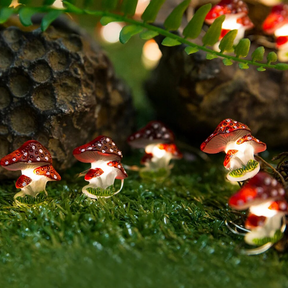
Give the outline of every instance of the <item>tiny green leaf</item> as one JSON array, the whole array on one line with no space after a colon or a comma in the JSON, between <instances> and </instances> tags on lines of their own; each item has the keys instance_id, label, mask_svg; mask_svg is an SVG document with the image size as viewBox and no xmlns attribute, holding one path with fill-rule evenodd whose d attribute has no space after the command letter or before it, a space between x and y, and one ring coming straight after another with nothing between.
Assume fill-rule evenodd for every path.
<instances>
[{"instance_id":1,"label":"tiny green leaf","mask_svg":"<svg viewBox=\"0 0 288 288\"><path fill-rule=\"evenodd\" d=\"M197 52L200 50L196 47L188 46L185 48L185 52L189 55Z\"/></svg>"},{"instance_id":2,"label":"tiny green leaf","mask_svg":"<svg viewBox=\"0 0 288 288\"><path fill-rule=\"evenodd\" d=\"M233 61L231 59L225 58L224 57L223 62L225 66L229 66L233 65Z\"/></svg>"},{"instance_id":3,"label":"tiny green leaf","mask_svg":"<svg viewBox=\"0 0 288 288\"><path fill-rule=\"evenodd\" d=\"M0 11L0 24L5 23L13 13L13 8L9 8L5 7L6 8L2 8Z\"/></svg>"},{"instance_id":4,"label":"tiny green leaf","mask_svg":"<svg viewBox=\"0 0 288 288\"><path fill-rule=\"evenodd\" d=\"M102 8L105 10L112 10L116 9L118 2L118 0L102 0Z\"/></svg>"},{"instance_id":5,"label":"tiny green leaf","mask_svg":"<svg viewBox=\"0 0 288 288\"><path fill-rule=\"evenodd\" d=\"M192 0L184 0L184 1L174 8L174 9L165 20L164 25L167 30L176 30L180 27L182 19L182 17L185 11L189 5L191 1Z\"/></svg>"},{"instance_id":6,"label":"tiny green leaf","mask_svg":"<svg viewBox=\"0 0 288 288\"><path fill-rule=\"evenodd\" d=\"M187 25L183 31L183 35L187 38L189 38L194 39L198 37L201 32L204 21L207 14L210 10L212 6L212 4L210 3L200 7L196 12L193 17Z\"/></svg>"},{"instance_id":7,"label":"tiny green leaf","mask_svg":"<svg viewBox=\"0 0 288 288\"><path fill-rule=\"evenodd\" d=\"M44 16L41 23L41 30L44 31L48 28L50 24L62 14L62 11L60 10L53 10L51 11Z\"/></svg>"},{"instance_id":8,"label":"tiny green leaf","mask_svg":"<svg viewBox=\"0 0 288 288\"><path fill-rule=\"evenodd\" d=\"M274 52L270 52L267 56L267 61L270 65L271 62L276 62L278 58L276 53Z\"/></svg>"},{"instance_id":9,"label":"tiny green leaf","mask_svg":"<svg viewBox=\"0 0 288 288\"><path fill-rule=\"evenodd\" d=\"M56 0L44 0L43 5L48 5L48 6L53 4L55 1Z\"/></svg>"},{"instance_id":10,"label":"tiny green leaf","mask_svg":"<svg viewBox=\"0 0 288 288\"><path fill-rule=\"evenodd\" d=\"M204 46L208 46L206 45L212 46L218 42L221 33L222 25L223 21L225 20L225 16L223 14L222 16L218 17L209 28L204 36L203 35L202 41Z\"/></svg>"},{"instance_id":11,"label":"tiny green leaf","mask_svg":"<svg viewBox=\"0 0 288 288\"><path fill-rule=\"evenodd\" d=\"M248 55L250 47L250 40L246 38L242 39L241 39L238 44L234 49L234 51L237 57L246 57Z\"/></svg>"},{"instance_id":12,"label":"tiny green leaf","mask_svg":"<svg viewBox=\"0 0 288 288\"><path fill-rule=\"evenodd\" d=\"M142 32L143 28L139 26L135 25L130 25L126 26L121 30L119 38L120 42L123 44L127 43L130 39L131 37L141 32Z\"/></svg>"},{"instance_id":13,"label":"tiny green leaf","mask_svg":"<svg viewBox=\"0 0 288 288\"><path fill-rule=\"evenodd\" d=\"M21 8L19 12L19 16L20 22L21 22L23 26L29 26L33 25L32 20L31 22L31 17L36 13L37 13L38 10L34 8L24 7L22 8Z\"/></svg>"},{"instance_id":14,"label":"tiny green leaf","mask_svg":"<svg viewBox=\"0 0 288 288\"><path fill-rule=\"evenodd\" d=\"M121 10L124 14L125 15L133 16L135 13L136 8L138 1L139 0L123 0L122 7L121 5Z\"/></svg>"},{"instance_id":15,"label":"tiny green leaf","mask_svg":"<svg viewBox=\"0 0 288 288\"><path fill-rule=\"evenodd\" d=\"M266 69L265 68L261 66L262 67L258 67L257 70L261 72L266 71Z\"/></svg>"},{"instance_id":16,"label":"tiny green leaf","mask_svg":"<svg viewBox=\"0 0 288 288\"><path fill-rule=\"evenodd\" d=\"M0 8L3 7L9 7L11 5L12 1L13 0L0 0Z\"/></svg>"},{"instance_id":17,"label":"tiny green leaf","mask_svg":"<svg viewBox=\"0 0 288 288\"><path fill-rule=\"evenodd\" d=\"M148 23L149 22L154 22L161 7L164 3L167 0L151 0L149 4L143 13L141 17L143 21Z\"/></svg>"},{"instance_id":18,"label":"tiny green leaf","mask_svg":"<svg viewBox=\"0 0 288 288\"><path fill-rule=\"evenodd\" d=\"M161 43L163 46L166 46L170 47L180 45L182 44L178 41L174 39L167 37L165 37Z\"/></svg>"},{"instance_id":19,"label":"tiny green leaf","mask_svg":"<svg viewBox=\"0 0 288 288\"><path fill-rule=\"evenodd\" d=\"M244 63L240 62L239 64L239 68L244 69L249 69L249 67L247 63Z\"/></svg>"},{"instance_id":20,"label":"tiny green leaf","mask_svg":"<svg viewBox=\"0 0 288 288\"><path fill-rule=\"evenodd\" d=\"M225 51L233 51L233 47L234 41L237 35L238 31L236 30L231 30L223 37L219 45L219 48L222 54Z\"/></svg>"},{"instance_id":21,"label":"tiny green leaf","mask_svg":"<svg viewBox=\"0 0 288 288\"><path fill-rule=\"evenodd\" d=\"M116 19L116 18L108 16L103 16L100 20L101 25L105 26L106 25L112 22L115 22L120 21Z\"/></svg>"},{"instance_id":22,"label":"tiny green leaf","mask_svg":"<svg viewBox=\"0 0 288 288\"><path fill-rule=\"evenodd\" d=\"M253 62L258 61L258 62L263 61L263 57L264 57L265 50L263 46L261 46L256 49L255 50L252 54L252 60Z\"/></svg>"},{"instance_id":23,"label":"tiny green leaf","mask_svg":"<svg viewBox=\"0 0 288 288\"><path fill-rule=\"evenodd\" d=\"M63 4L66 9L68 9L67 13L68 12L75 13L82 13L83 11L83 10L79 8L67 1L63 1Z\"/></svg>"},{"instance_id":24,"label":"tiny green leaf","mask_svg":"<svg viewBox=\"0 0 288 288\"><path fill-rule=\"evenodd\" d=\"M207 61L208 60L212 60L213 59L218 58L218 56L214 54L210 53L207 53L206 56Z\"/></svg>"},{"instance_id":25,"label":"tiny green leaf","mask_svg":"<svg viewBox=\"0 0 288 288\"><path fill-rule=\"evenodd\" d=\"M281 70L288 70L288 64L282 63L277 63L275 67L276 69Z\"/></svg>"},{"instance_id":26,"label":"tiny green leaf","mask_svg":"<svg viewBox=\"0 0 288 288\"><path fill-rule=\"evenodd\" d=\"M159 33L155 31L152 31L148 30L143 32L139 35L140 37L140 38L144 40L148 40L153 38L157 36L158 34L159 36Z\"/></svg>"}]
</instances>

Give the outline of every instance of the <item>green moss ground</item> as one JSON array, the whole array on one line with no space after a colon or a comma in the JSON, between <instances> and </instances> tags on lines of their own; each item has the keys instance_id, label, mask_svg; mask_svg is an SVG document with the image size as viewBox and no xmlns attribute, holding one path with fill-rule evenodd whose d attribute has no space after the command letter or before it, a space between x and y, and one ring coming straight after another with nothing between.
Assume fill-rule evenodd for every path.
<instances>
[{"instance_id":1,"label":"green moss ground","mask_svg":"<svg viewBox=\"0 0 288 288\"><path fill-rule=\"evenodd\" d=\"M182 160L177 162L169 179L160 183L142 181L136 172L130 172L122 192L113 198L93 201L81 194L81 188L86 182L73 176L85 166L78 164L64 174L62 183L48 183L49 198L41 195L34 200L27 197L25 206L16 207L13 201L14 182L8 181L0 186L0 287L275 287L288 287L287 276L287 256L279 254L273 249L262 255L249 257L240 253L245 246L240 236L236 236L228 231L224 224L225 219L234 220L239 217L228 208L226 203L229 196L238 189L225 181L221 165L205 163L201 159L194 162L186 162ZM134 162L138 155L126 158L126 163Z\"/></svg>"}]
</instances>

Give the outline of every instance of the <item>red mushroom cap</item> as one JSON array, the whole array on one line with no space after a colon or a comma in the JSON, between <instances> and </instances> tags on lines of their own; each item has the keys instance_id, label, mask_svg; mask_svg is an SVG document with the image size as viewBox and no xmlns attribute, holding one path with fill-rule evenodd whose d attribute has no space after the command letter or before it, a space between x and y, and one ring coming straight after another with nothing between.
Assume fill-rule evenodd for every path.
<instances>
[{"instance_id":1,"label":"red mushroom cap","mask_svg":"<svg viewBox=\"0 0 288 288\"><path fill-rule=\"evenodd\" d=\"M248 134L238 139L236 143L238 145L240 145L246 142L253 146L255 155L256 154L265 151L266 149L267 148L265 143L260 141L250 134Z\"/></svg>"},{"instance_id":2,"label":"red mushroom cap","mask_svg":"<svg viewBox=\"0 0 288 288\"><path fill-rule=\"evenodd\" d=\"M96 138L88 143L78 147L74 149L73 154L76 159L82 162L87 163L92 163L98 160L107 160L105 161L112 160L119 160L123 157L121 152L111 138L106 136L101 135Z\"/></svg>"},{"instance_id":3,"label":"red mushroom cap","mask_svg":"<svg viewBox=\"0 0 288 288\"><path fill-rule=\"evenodd\" d=\"M257 175L250 179L248 183L244 185L241 189L230 198L228 203L232 207L238 210L243 210L248 208L253 205L257 205L267 201L268 200L282 200L284 197L285 191L282 185L274 178L265 172L259 172Z\"/></svg>"},{"instance_id":4,"label":"red mushroom cap","mask_svg":"<svg viewBox=\"0 0 288 288\"><path fill-rule=\"evenodd\" d=\"M153 156L153 154L151 153L147 153L145 152L144 156L142 158L140 163L143 164L144 164L151 161L151 160Z\"/></svg>"},{"instance_id":5,"label":"red mushroom cap","mask_svg":"<svg viewBox=\"0 0 288 288\"><path fill-rule=\"evenodd\" d=\"M33 170L33 173L40 176L44 176L54 181L59 181L61 180L61 176L59 174L54 168L52 165L46 165L44 166L38 167Z\"/></svg>"},{"instance_id":6,"label":"red mushroom cap","mask_svg":"<svg viewBox=\"0 0 288 288\"><path fill-rule=\"evenodd\" d=\"M227 143L231 141L235 141L239 138L247 134L250 134L251 132L250 128L246 125L240 122L238 122L232 119L228 118L219 123L214 132L201 144L200 149L204 152L212 154L218 153L225 150Z\"/></svg>"},{"instance_id":7,"label":"red mushroom cap","mask_svg":"<svg viewBox=\"0 0 288 288\"><path fill-rule=\"evenodd\" d=\"M270 206L269 205L268 209L275 210L281 212L288 213L288 203L284 200L277 200L273 202L272 202Z\"/></svg>"},{"instance_id":8,"label":"red mushroom cap","mask_svg":"<svg viewBox=\"0 0 288 288\"><path fill-rule=\"evenodd\" d=\"M20 188L21 189L25 187L31 183L32 181L33 180L29 177L25 175L21 175L17 180L15 184L16 188Z\"/></svg>"},{"instance_id":9,"label":"red mushroom cap","mask_svg":"<svg viewBox=\"0 0 288 288\"><path fill-rule=\"evenodd\" d=\"M175 159L181 159L183 156L179 149L178 148L174 143L170 144L159 144L158 147L159 149L164 150L168 153L171 153L172 154L172 158Z\"/></svg>"},{"instance_id":10,"label":"red mushroom cap","mask_svg":"<svg viewBox=\"0 0 288 288\"><path fill-rule=\"evenodd\" d=\"M264 226L266 218L265 216L258 216L254 214L249 214L245 222L245 228L249 229L253 229L257 227L261 227Z\"/></svg>"},{"instance_id":11,"label":"red mushroom cap","mask_svg":"<svg viewBox=\"0 0 288 288\"><path fill-rule=\"evenodd\" d=\"M100 168L97 168L93 169L89 169L84 178L87 182L88 181L96 177L102 176L101 175L105 172Z\"/></svg>"},{"instance_id":12,"label":"red mushroom cap","mask_svg":"<svg viewBox=\"0 0 288 288\"><path fill-rule=\"evenodd\" d=\"M279 48L283 45L285 45L288 41L288 36L280 36L276 38L276 47Z\"/></svg>"},{"instance_id":13,"label":"red mushroom cap","mask_svg":"<svg viewBox=\"0 0 288 288\"><path fill-rule=\"evenodd\" d=\"M108 162L107 165L111 167L113 167L118 170L117 171L116 179L120 179L120 180L124 179L128 177L128 175L125 170L121 163L117 161L110 161L112 162Z\"/></svg>"},{"instance_id":14,"label":"red mushroom cap","mask_svg":"<svg viewBox=\"0 0 288 288\"><path fill-rule=\"evenodd\" d=\"M164 126L164 124L158 121L151 121L144 127L130 136L129 136L127 140L128 144L135 148L144 148L148 145L151 144L170 143L174 142L174 136L172 132L168 128Z\"/></svg>"},{"instance_id":15,"label":"red mushroom cap","mask_svg":"<svg viewBox=\"0 0 288 288\"><path fill-rule=\"evenodd\" d=\"M30 167L32 168L47 164L48 163L52 164L52 158L50 153L42 144L35 140L30 140L25 142L21 147L9 154L3 157L0 162L0 165L6 169L12 171L21 170Z\"/></svg>"},{"instance_id":16,"label":"red mushroom cap","mask_svg":"<svg viewBox=\"0 0 288 288\"><path fill-rule=\"evenodd\" d=\"M232 149L228 151L226 155L223 163L224 167L228 169L230 168L230 164L231 160L233 157L239 150L236 150Z\"/></svg>"},{"instance_id":17,"label":"red mushroom cap","mask_svg":"<svg viewBox=\"0 0 288 288\"><path fill-rule=\"evenodd\" d=\"M239 14L239 18L242 15L247 15L248 13L248 8L244 1L240 0L223 0L219 2L219 3L212 7L212 8L208 13L205 18L205 20L208 24L212 24L216 18L220 17L222 15L235 14Z\"/></svg>"},{"instance_id":18,"label":"red mushroom cap","mask_svg":"<svg viewBox=\"0 0 288 288\"><path fill-rule=\"evenodd\" d=\"M265 32L268 34L273 34L275 31L276 30L287 23L288 23L288 5L282 4L278 4L280 5L275 5L272 9L270 13L266 18L262 26L264 32Z\"/></svg>"},{"instance_id":19,"label":"red mushroom cap","mask_svg":"<svg viewBox=\"0 0 288 288\"><path fill-rule=\"evenodd\" d=\"M242 17L237 19L237 23L238 23L245 27L246 30L251 29L255 26L254 25L250 18L246 15Z\"/></svg>"}]
</instances>

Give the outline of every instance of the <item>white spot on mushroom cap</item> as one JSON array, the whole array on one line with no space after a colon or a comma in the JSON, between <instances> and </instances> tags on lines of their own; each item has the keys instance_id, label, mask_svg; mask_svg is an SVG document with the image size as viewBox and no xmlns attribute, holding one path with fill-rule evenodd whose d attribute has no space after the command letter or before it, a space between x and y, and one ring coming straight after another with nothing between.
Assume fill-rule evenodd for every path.
<instances>
[{"instance_id":1,"label":"white spot on mushroom cap","mask_svg":"<svg viewBox=\"0 0 288 288\"><path fill-rule=\"evenodd\" d=\"M93 148L91 146L86 149L91 150L93 149Z\"/></svg>"},{"instance_id":2,"label":"white spot on mushroom cap","mask_svg":"<svg viewBox=\"0 0 288 288\"><path fill-rule=\"evenodd\" d=\"M251 196L247 196L246 200L247 198L247 202L249 202L253 200L253 197Z\"/></svg>"},{"instance_id":3,"label":"white spot on mushroom cap","mask_svg":"<svg viewBox=\"0 0 288 288\"><path fill-rule=\"evenodd\" d=\"M34 150L37 148L33 145L32 148Z\"/></svg>"},{"instance_id":4,"label":"white spot on mushroom cap","mask_svg":"<svg viewBox=\"0 0 288 288\"><path fill-rule=\"evenodd\" d=\"M28 163L32 163L32 161L30 160L28 160Z\"/></svg>"},{"instance_id":5,"label":"white spot on mushroom cap","mask_svg":"<svg viewBox=\"0 0 288 288\"><path fill-rule=\"evenodd\" d=\"M5 165L8 165L9 163L9 161L5 161Z\"/></svg>"},{"instance_id":6,"label":"white spot on mushroom cap","mask_svg":"<svg viewBox=\"0 0 288 288\"><path fill-rule=\"evenodd\" d=\"M22 183L22 187L26 186L27 184L28 183L24 182Z\"/></svg>"},{"instance_id":7,"label":"white spot on mushroom cap","mask_svg":"<svg viewBox=\"0 0 288 288\"><path fill-rule=\"evenodd\" d=\"M16 160L15 156L12 160L13 161L15 162Z\"/></svg>"},{"instance_id":8,"label":"white spot on mushroom cap","mask_svg":"<svg viewBox=\"0 0 288 288\"><path fill-rule=\"evenodd\" d=\"M27 156L29 154L26 152L24 152L24 156Z\"/></svg>"},{"instance_id":9,"label":"white spot on mushroom cap","mask_svg":"<svg viewBox=\"0 0 288 288\"><path fill-rule=\"evenodd\" d=\"M263 193L261 197L264 199L267 199L268 197L269 196L265 193Z\"/></svg>"},{"instance_id":10,"label":"white spot on mushroom cap","mask_svg":"<svg viewBox=\"0 0 288 288\"><path fill-rule=\"evenodd\" d=\"M287 205L283 202L281 202L279 206L281 210L286 210L287 209Z\"/></svg>"},{"instance_id":11,"label":"white spot on mushroom cap","mask_svg":"<svg viewBox=\"0 0 288 288\"><path fill-rule=\"evenodd\" d=\"M58 176L54 175L54 179L57 179L57 177Z\"/></svg>"},{"instance_id":12,"label":"white spot on mushroom cap","mask_svg":"<svg viewBox=\"0 0 288 288\"><path fill-rule=\"evenodd\" d=\"M114 150L110 148L110 152L112 153L113 151Z\"/></svg>"},{"instance_id":13,"label":"white spot on mushroom cap","mask_svg":"<svg viewBox=\"0 0 288 288\"><path fill-rule=\"evenodd\" d=\"M115 144L116 143L112 142L112 145L115 146Z\"/></svg>"},{"instance_id":14,"label":"white spot on mushroom cap","mask_svg":"<svg viewBox=\"0 0 288 288\"><path fill-rule=\"evenodd\" d=\"M284 195L285 194L285 190L282 188L281 188L278 190L280 195Z\"/></svg>"},{"instance_id":15,"label":"white spot on mushroom cap","mask_svg":"<svg viewBox=\"0 0 288 288\"><path fill-rule=\"evenodd\" d=\"M48 161L48 157L46 156L45 155L45 160Z\"/></svg>"},{"instance_id":16,"label":"white spot on mushroom cap","mask_svg":"<svg viewBox=\"0 0 288 288\"><path fill-rule=\"evenodd\" d=\"M271 179L268 177L267 176L264 180L265 185L270 185L271 183Z\"/></svg>"},{"instance_id":17,"label":"white spot on mushroom cap","mask_svg":"<svg viewBox=\"0 0 288 288\"><path fill-rule=\"evenodd\" d=\"M106 141L109 142L111 140L108 138L106 138Z\"/></svg>"},{"instance_id":18,"label":"white spot on mushroom cap","mask_svg":"<svg viewBox=\"0 0 288 288\"><path fill-rule=\"evenodd\" d=\"M278 191L274 189L271 191L272 196L276 196L278 193Z\"/></svg>"},{"instance_id":19,"label":"white spot on mushroom cap","mask_svg":"<svg viewBox=\"0 0 288 288\"><path fill-rule=\"evenodd\" d=\"M107 152L103 149L102 152L103 153Z\"/></svg>"},{"instance_id":20,"label":"white spot on mushroom cap","mask_svg":"<svg viewBox=\"0 0 288 288\"><path fill-rule=\"evenodd\" d=\"M141 137L140 136L140 134L138 133L134 136L137 138Z\"/></svg>"},{"instance_id":21,"label":"white spot on mushroom cap","mask_svg":"<svg viewBox=\"0 0 288 288\"><path fill-rule=\"evenodd\" d=\"M277 181L276 179L273 179L271 183L273 185L271 186L276 186L278 182Z\"/></svg>"},{"instance_id":22,"label":"white spot on mushroom cap","mask_svg":"<svg viewBox=\"0 0 288 288\"><path fill-rule=\"evenodd\" d=\"M50 175L50 172L48 171L47 170L46 175Z\"/></svg>"},{"instance_id":23,"label":"white spot on mushroom cap","mask_svg":"<svg viewBox=\"0 0 288 288\"><path fill-rule=\"evenodd\" d=\"M81 152L85 152L85 149L81 149Z\"/></svg>"},{"instance_id":24,"label":"white spot on mushroom cap","mask_svg":"<svg viewBox=\"0 0 288 288\"><path fill-rule=\"evenodd\" d=\"M118 154L121 155L122 154L121 151L118 151Z\"/></svg>"},{"instance_id":25,"label":"white spot on mushroom cap","mask_svg":"<svg viewBox=\"0 0 288 288\"><path fill-rule=\"evenodd\" d=\"M39 161L41 160L40 157L37 157L36 160Z\"/></svg>"},{"instance_id":26,"label":"white spot on mushroom cap","mask_svg":"<svg viewBox=\"0 0 288 288\"><path fill-rule=\"evenodd\" d=\"M40 151L38 152L43 153L43 150L41 149L38 150Z\"/></svg>"},{"instance_id":27,"label":"white spot on mushroom cap","mask_svg":"<svg viewBox=\"0 0 288 288\"><path fill-rule=\"evenodd\" d=\"M239 206L244 204L244 201L240 199L240 200L237 201L237 205L239 205Z\"/></svg>"},{"instance_id":28,"label":"white spot on mushroom cap","mask_svg":"<svg viewBox=\"0 0 288 288\"><path fill-rule=\"evenodd\" d=\"M100 147L103 145L99 143L97 145Z\"/></svg>"}]
</instances>

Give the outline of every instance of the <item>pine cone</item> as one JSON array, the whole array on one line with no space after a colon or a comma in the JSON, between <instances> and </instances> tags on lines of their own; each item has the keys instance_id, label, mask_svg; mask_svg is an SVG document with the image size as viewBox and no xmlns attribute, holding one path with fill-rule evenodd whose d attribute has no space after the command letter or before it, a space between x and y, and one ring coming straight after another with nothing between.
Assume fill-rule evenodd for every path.
<instances>
[{"instance_id":1,"label":"pine cone","mask_svg":"<svg viewBox=\"0 0 288 288\"><path fill-rule=\"evenodd\" d=\"M131 95L122 82L116 79L111 63L103 51L82 31L64 18L54 22L43 34L39 28L26 32L17 27L5 27L0 25L0 146L0 158L16 149L29 139L36 139L49 149L52 155L56 169L60 171L69 167L75 162L72 152L74 148L88 142L98 135L103 134L112 137L122 150L126 137L131 133L133 110ZM0 172L1 178L9 176L8 171L1 168ZM14 178L16 173L10 173Z\"/></svg>"}]
</instances>

